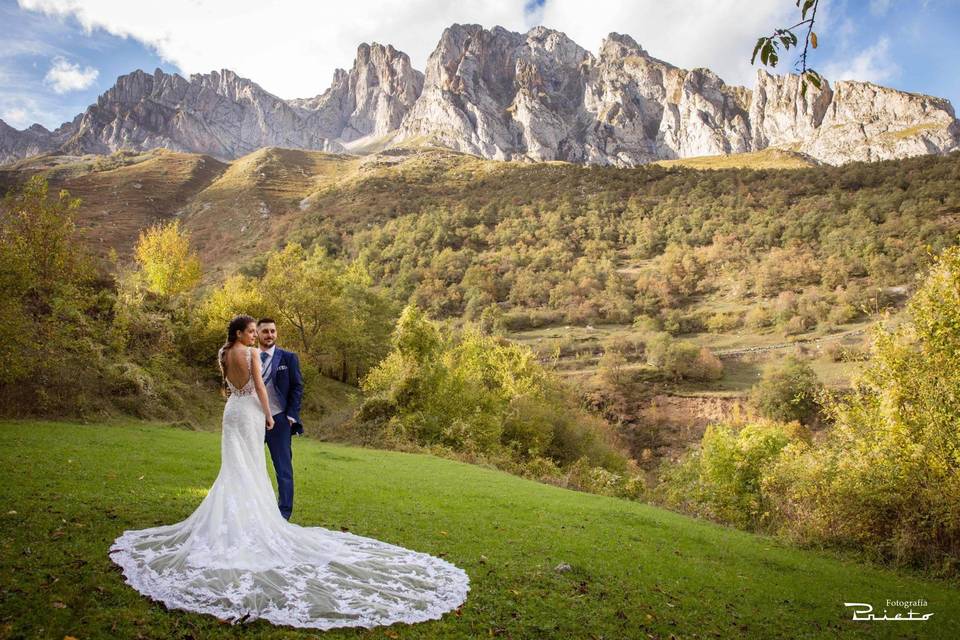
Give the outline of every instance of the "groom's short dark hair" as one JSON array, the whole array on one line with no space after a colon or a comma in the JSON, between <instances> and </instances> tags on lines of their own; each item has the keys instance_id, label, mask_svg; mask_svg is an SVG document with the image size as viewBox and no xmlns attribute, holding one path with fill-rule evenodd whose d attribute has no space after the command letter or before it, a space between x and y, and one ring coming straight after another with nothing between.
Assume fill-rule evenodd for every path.
<instances>
[{"instance_id":1,"label":"groom's short dark hair","mask_svg":"<svg viewBox=\"0 0 960 640\"><path fill-rule=\"evenodd\" d=\"M258 328L261 324L270 323L276 324L274 320L274 319L267 317L262 317L264 318L260 318L257 322L257 324Z\"/></svg>"}]
</instances>

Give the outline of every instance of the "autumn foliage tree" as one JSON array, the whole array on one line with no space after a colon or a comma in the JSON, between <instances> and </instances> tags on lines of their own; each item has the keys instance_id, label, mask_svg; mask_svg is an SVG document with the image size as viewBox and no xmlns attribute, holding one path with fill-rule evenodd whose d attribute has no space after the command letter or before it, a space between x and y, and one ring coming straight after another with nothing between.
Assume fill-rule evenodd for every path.
<instances>
[{"instance_id":1,"label":"autumn foliage tree","mask_svg":"<svg viewBox=\"0 0 960 640\"><path fill-rule=\"evenodd\" d=\"M196 286L200 279L201 269L199 257L190 248L188 232L181 228L179 220L175 220L171 223L155 225L140 234L134 253L144 285L150 292L163 296L172 296L189 291Z\"/></svg>"},{"instance_id":2,"label":"autumn foliage tree","mask_svg":"<svg viewBox=\"0 0 960 640\"><path fill-rule=\"evenodd\" d=\"M48 184L42 176L35 176L4 198L0 211L0 318L8 333L0 343L0 378L4 391L0 400L6 410L40 414L73 409L83 396L82 388L96 384L96 346L92 339L94 332L92 320L99 311L94 289L95 275L90 258L76 241L73 215L80 202L63 190L53 197L48 192ZM79 379L76 371L86 371Z\"/></svg>"}]
</instances>

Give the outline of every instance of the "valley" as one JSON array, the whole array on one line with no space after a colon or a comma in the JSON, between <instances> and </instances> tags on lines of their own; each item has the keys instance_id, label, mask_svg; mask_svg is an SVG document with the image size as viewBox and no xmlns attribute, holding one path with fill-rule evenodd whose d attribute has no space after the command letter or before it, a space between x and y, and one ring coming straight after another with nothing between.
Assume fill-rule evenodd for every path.
<instances>
[{"instance_id":1,"label":"valley","mask_svg":"<svg viewBox=\"0 0 960 640\"><path fill-rule=\"evenodd\" d=\"M496 162L432 147L408 147L365 156L273 148L262 149L227 164L202 155L159 150L103 156L41 156L0 168L0 186L7 189L38 173L82 200L76 223L90 247L106 260L114 251L121 265L128 263L139 231L153 224L179 218L202 262L204 287L211 289L234 273L261 274L266 253L290 243L326 247L331 255L364 262L384 291L399 304L413 299L438 318L455 326L480 319L482 309L494 310L506 338L534 349L542 365L577 386L586 397L603 387L601 357L614 350L625 358L616 373L635 397L614 401L606 416L633 429L652 430L650 398L661 393L689 406L714 399L743 400L765 366L793 353L809 361L824 384L845 389L862 364L870 327L886 309L897 319L917 264L910 233L943 244L958 230L955 196L945 182L960 166L957 155L890 162L866 179L860 166L797 168L796 156L765 153L765 169L722 168L703 173L700 159L634 169L582 167L565 163ZM849 275L841 278L813 263L796 276L774 272L783 260L787 219L778 214L780 239L770 236L748 254L732 223L746 224L746 212L765 212L771 188L784 192L776 200L800 215L833 201L835 223L823 214L804 222L810 255L792 254L794 259L825 261ZM716 381L665 380L647 360L643 344L652 327L635 321L642 315L676 338L707 348L723 362L723 376ZM886 232L896 220L884 217L858 225L889 259L871 264L825 244L833 241L831 226L858 210L857 199L876 202L888 196L916 205L896 223L907 231ZM657 457L696 442L706 422L702 411L667 404L658 409L661 420L679 425ZM674 187L692 179L704 210L677 227L682 218L665 218L659 231L647 225L658 215L694 203ZM640 243L663 243L649 233L667 233L693 253L666 260ZM748 154L741 165L730 155L725 166L756 166L755 154ZM352 411L334 409L333 433ZM898 176L906 173L919 177L906 184ZM655 288L673 279L668 291ZM833 195L813 195L818 188Z\"/></svg>"}]
</instances>

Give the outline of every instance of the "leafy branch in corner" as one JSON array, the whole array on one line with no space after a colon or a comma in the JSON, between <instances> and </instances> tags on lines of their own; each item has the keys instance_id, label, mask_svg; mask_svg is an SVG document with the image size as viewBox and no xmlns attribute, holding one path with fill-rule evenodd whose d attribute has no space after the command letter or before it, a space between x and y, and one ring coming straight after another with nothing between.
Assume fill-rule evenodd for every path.
<instances>
[{"instance_id":1,"label":"leafy branch in corner","mask_svg":"<svg viewBox=\"0 0 960 640\"><path fill-rule=\"evenodd\" d=\"M800 92L801 96L805 96L808 82L818 89L822 86L822 77L813 69L807 67L807 56L810 48L816 49L818 44L817 35L813 30L818 6L820 0L796 0L796 4L801 12L801 21L788 28L778 28L773 31L772 35L760 37L757 41L751 59L751 64L755 64L758 54L762 64L772 67L776 66L779 60L779 49L782 45L784 52L791 47L798 47L799 39L794 30L806 28L803 50L795 65L801 76Z\"/></svg>"}]
</instances>

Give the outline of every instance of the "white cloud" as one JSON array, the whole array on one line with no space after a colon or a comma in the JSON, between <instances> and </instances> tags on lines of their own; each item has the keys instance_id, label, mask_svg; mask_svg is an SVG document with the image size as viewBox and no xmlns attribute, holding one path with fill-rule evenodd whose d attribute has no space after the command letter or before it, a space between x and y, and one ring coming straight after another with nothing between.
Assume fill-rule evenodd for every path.
<instances>
[{"instance_id":1,"label":"white cloud","mask_svg":"<svg viewBox=\"0 0 960 640\"><path fill-rule=\"evenodd\" d=\"M900 73L900 68L892 58L890 52L890 40L886 37L881 37L874 45L864 50L859 54L850 58L832 62L825 66L822 73L828 80L856 80L867 81L881 84L896 79Z\"/></svg>"},{"instance_id":2,"label":"white cloud","mask_svg":"<svg viewBox=\"0 0 960 640\"><path fill-rule=\"evenodd\" d=\"M59 94L88 88L95 82L99 74L98 70L89 66L82 68L77 63L73 63L60 55L52 59L52 65L44 78L44 82L52 87L55 92Z\"/></svg>"},{"instance_id":3,"label":"white cloud","mask_svg":"<svg viewBox=\"0 0 960 640\"><path fill-rule=\"evenodd\" d=\"M0 86L0 118L9 125L18 129L23 129L37 122L45 126L49 129L53 129L75 115L81 107L74 104L63 105L55 104L46 95L37 95L21 92L16 95L11 95Z\"/></svg>"},{"instance_id":4,"label":"white cloud","mask_svg":"<svg viewBox=\"0 0 960 640\"><path fill-rule=\"evenodd\" d=\"M18 107L11 107L3 110L0 114L0 120L17 129L23 129L29 126L32 122L30 115L25 108Z\"/></svg>"},{"instance_id":5,"label":"white cloud","mask_svg":"<svg viewBox=\"0 0 960 640\"><path fill-rule=\"evenodd\" d=\"M781 0L688 0L680 3L657 0L548 0L531 13L525 11L526 0L368 0L364 2L333 2L329 0L292 0L282 3L247 0L170 0L164 3L145 3L122 0L19 0L20 7L60 17L73 15L86 30L103 29L114 35L135 38L156 50L159 55L189 75L228 67L284 98L308 97L326 90L335 68L351 66L358 43L377 41L408 53L414 66L422 71L444 28L453 23L478 23L488 28L498 25L521 33L538 23L564 32L582 46L596 53L603 37L613 30L631 35L653 55L682 67L708 66L730 83L752 85L756 71L748 61L756 38L788 24L798 11L792 2ZM776 71L788 72L793 56L784 56Z\"/></svg>"},{"instance_id":6,"label":"white cloud","mask_svg":"<svg viewBox=\"0 0 960 640\"><path fill-rule=\"evenodd\" d=\"M753 85L757 67L750 64L750 56L757 38L772 32L774 28L791 26L799 13L794 3L781 0L687 0L682 2L658 0L546 0L542 13L542 21L546 26L563 31L582 46L596 53L602 40L611 31L630 35L653 56L684 68L707 67L714 71L729 84ZM781 62L770 72L785 73L791 70L795 49L781 55Z\"/></svg>"},{"instance_id":7,"label":"white cloud","mask_svg":"<svg viewBox=\"0 0 960 640\"><path fill-rule=\"evenodd\" d=\"M56 16L74 16L86 30L102 29L117 36L134 38L154 49L160 56L188 74L230 68L283 98L310 97L328 88L335 68L351 66L360 42L388 43L410 55L413 66L423 71L429 53L435 48L443 29L453 23L479 23L489 28L498 25L521 32L529 28L523 0L388 0L356 2L321 0L291 0L282 3L247 0L169 0L163 3L110 0L19 0L20 7Z\"/></svg>"}]
</instances>

